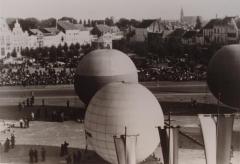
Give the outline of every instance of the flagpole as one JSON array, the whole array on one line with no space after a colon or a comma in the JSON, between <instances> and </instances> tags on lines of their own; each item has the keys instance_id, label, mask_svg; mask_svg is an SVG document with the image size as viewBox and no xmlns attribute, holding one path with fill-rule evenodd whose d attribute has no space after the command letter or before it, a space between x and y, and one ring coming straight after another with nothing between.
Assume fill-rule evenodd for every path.
<instances>
[{"instance_id":1,"label":"flagpole","mask_svg":"<svg viewBox=\"0 0 240 164\"><path fill-rule=\"evenodd\" d=\"M170 164L171 163L171 159L170 154L171 154L170 151L171 137L171 113L170 111L168 116L169 126L169 130L168 128L169 132L169 159L168 163Z\"/></svg>"},{"instance_id":2,"label":"flagpole","mask_svg":"<svg viewBox=\"0 0 240 164\"><path fill-rule=\"evenodd\" d=\"M115 150L117 148L116 139L116 135L113 136L114 140ZM118 164L120 164L119 156L117 152L116 151L117 156Z\"/></svg>"},{"instance_id":3,"label":"flagpole","mask_svg":"<svg viewBox=\"0 0 240 164\"><path fill-rule=\"evenodd\" d=\"M124 147L125 151L125 164L127 164L127 147L126 143L127 131L127 127L125 125L125 132L124 137L124 141L125 149Z\"/></svg>"}]
</instances>

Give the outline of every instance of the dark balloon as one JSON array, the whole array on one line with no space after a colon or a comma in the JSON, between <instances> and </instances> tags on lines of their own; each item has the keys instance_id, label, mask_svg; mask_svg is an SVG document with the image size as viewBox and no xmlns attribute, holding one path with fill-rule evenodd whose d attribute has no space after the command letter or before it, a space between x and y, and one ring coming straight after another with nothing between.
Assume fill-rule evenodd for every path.
<instances>
[{"instance_id":1,"label":"dark balloon","mask_svg":"<svg viewBox=\"0 0 240 164\"><path fill-rule=\"evenodd\" d=\"M113 82L138 82L137 70L134 64L129 57L125 54L117 50L102 49L100 50L96 50L91 52L83 57L80 62L76 70L75 80L74 84L75 90L81 100L87 105L91 99L98 90L106 84Z\"/></svg>"},{"instance_id":2,"label":"dark balloon","mask_svg":"<svg viewBox=\"0 0 240 164\"><path fill-rule=\"evenodd\" d=\"M223 103L230 106L235 107L240 107L240 45L230 45L224 47L217 51L210 61L209 66L208 64L207 81L210 90L216 98L220 100Z\"/></svg>"}]
</instances>

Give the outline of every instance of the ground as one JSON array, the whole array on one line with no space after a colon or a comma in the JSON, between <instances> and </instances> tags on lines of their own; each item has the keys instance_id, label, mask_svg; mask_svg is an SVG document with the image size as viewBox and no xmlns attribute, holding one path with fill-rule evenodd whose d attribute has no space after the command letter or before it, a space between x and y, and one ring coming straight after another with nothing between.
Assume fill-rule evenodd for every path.
<instances>
[{"instance_id":1,"label":"ground","mask_svg":"<svg viewBox=\"0 0 240 164\"><path fill-rule=\"evenodd\" d=\"M45 99L45 104L50 111L66 108L66 102L69 98L71 108L76 108L80 110L85 106L83 104L74 93L73 86L34 86L30 87L4 87L0 88L0 142L3 142L14 131L16 138L16 148L12 149L7 153L5 153L0 149L0 163L7 163L20 164L29 163L28 152L31 147L39 149L43 146L47 148L47 160L43 163L52 164L65 163L64 157L59 157L59 152L60 146L65 140L69 142L70 146L71 152L75 152L77 150L84 152L85 144L84 131L83 124L72 120L61 122L51 122L47 119L40 119L37 121L31 121L29 128L23 129L16 127L9 130L11 131L5 131L5 127L1 129L4 120L6 124L11 123L15 123L18 127L19 125L17 121L22 117L29 116L31 111L36 111L36 109L41 108L42 99ZM173 115L171 118L173 124L180 125L183 132L197 139L203 143L200 132L199 123L196 113L201 108L203 113L212 113L216 112L216 105L217 101L208 90L206 84L203 82L187 82L185 83L163 82L157 83L144 83L156 96L160 102L166 115L168 111L172 111ZM180 135L179 144L179 164L205 164L205 159L203 147L202 147L194 143L190 140ZM234 147L233 164L236 164L240 159L240 131L240 120L236 117L234 124L234 128L233 143ZM92 164L102 164L106 163L92 151L88 151L81 163ZM17 106L18 102L22 101L31 96L32 92L36 99L34 107L29 107L19 113ZM199 103L197 107L191 107L189 104L191 98L197 99L198 103ZM149 158L145 163L150 164L159 162L152 158ZM160 148L157 148L155 152L156 156L161 158L160 153ZM231 111L227 108L221 111Z\"/></svg>"}]
</instances>

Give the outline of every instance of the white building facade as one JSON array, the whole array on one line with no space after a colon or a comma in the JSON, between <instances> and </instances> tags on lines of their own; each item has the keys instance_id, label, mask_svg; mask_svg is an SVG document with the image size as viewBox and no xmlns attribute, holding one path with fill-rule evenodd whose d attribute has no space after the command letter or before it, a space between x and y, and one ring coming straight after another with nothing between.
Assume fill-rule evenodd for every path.
<instances>
[{"instance_id":1,"label":"white building facade","mask_svg":"<svg viewBox=\"0 0 240 164\"><path fill-rule=\"evenodd\" d=\"M12 35L11 30L10 30L8 25L7 24L5 19L4 18L0 18L0 59L7 57L7 55L11 53L12 51L12 44L11 46L12 40Z\"/></svg>"},{"instance_id":2,"label":"white building facade","mask_svg":"<svg viewBox=\"0 0 240 164\"><path fill-rule=\"evenodd\" d=\"M24 32L21 27L19 23L18 24L18 20L16 20L16 24L15 22L12 32L12 48L15 49L16 52L18 56L20 56L21 50L27 47L28 47L28 43L29 37L28 33L26 31Z\"/></svg>"},{"instance_id":3,"label":"white building facade","mask_svg":"<svg viewBox=\"0 0 240 164\"><path fill-rule=\"evenodd\" d=\"M15 50L18 56L19 57L21 53L21 50L28 47L30 49L34 49L40 47L47 47L63 45L66 43L68 45L79 43L81 45L91 44L92 38L88 29L82 28L81 29L69 22L65 22L63 21L59 22L58 27L51 28L37 29L29 29L29 31L23 31L17 19L12 30L9 27L6 21L6 19L2 18L0 18L0 59L4 58L8 56Z\"/></svg>"}]
</instances>

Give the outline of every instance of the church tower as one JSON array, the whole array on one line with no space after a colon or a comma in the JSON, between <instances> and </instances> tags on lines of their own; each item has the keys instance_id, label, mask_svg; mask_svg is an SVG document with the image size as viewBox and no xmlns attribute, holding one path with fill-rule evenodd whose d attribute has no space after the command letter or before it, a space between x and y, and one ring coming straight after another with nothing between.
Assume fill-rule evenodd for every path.
<instances>
[{"instance_id":1,"label":"church tower","mask_svg":"<svg viewBox=\"0 0 240 164\"><path fill-rule=\"evenodd\" d=\"M181 8L180 17L180 22L183 22L184 14L183 8Z\"/></svg>"}]
</instances>

